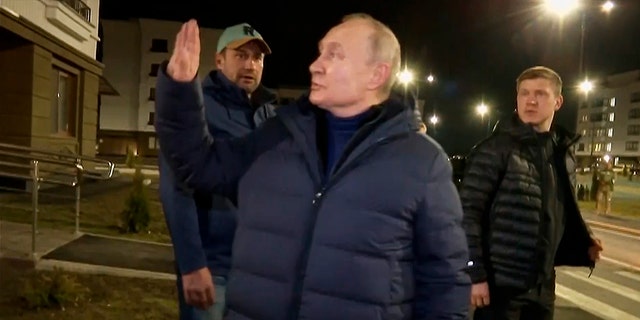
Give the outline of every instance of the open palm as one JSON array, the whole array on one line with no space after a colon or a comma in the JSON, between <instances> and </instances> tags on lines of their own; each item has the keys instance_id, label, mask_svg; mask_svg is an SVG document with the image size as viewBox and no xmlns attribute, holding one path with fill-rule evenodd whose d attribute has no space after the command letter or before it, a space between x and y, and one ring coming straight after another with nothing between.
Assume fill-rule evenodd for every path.
<instances>
[{"instance_id":1,"label":"open palm","mask_svg":"<svg viewBox=\"0 0 640 320\"><path fill-rule=\"evenodd\" d=\"M173 80L181 82L189 82L193 80L198 72L200 56L200 43L199 28L196 21L192 19L182 25L181 29L176 36L175 46L167 67L167 73Z\"/></svg>"}]
</instances>

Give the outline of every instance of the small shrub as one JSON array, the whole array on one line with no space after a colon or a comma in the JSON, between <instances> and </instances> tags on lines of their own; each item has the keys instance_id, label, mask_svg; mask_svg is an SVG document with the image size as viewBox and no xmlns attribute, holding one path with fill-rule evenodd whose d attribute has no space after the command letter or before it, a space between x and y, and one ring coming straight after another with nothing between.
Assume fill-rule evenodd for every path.
<instances>
[{"instance_id":1,"label":"small shrub","mask_svg":"<svg viewBox=\"0 0 640 320\"><path fill-rule=\"evenodd\" d=\"M23 284L19 296L25 303L27 308L32 309L60 308L61 309L72 305L76 306L85 300L90 292L89 289L80 284L74 275L66 272L59 268L54 268L53 272L41 272L35 271L23 278Z\"/></svg>"},{"instance_id":2,"label":"small shrub","mask_svg":"<svg viewBox=\"0 0 640 320\"><path fill-rule=\"evenodd\" d=\"M141 164L142 160L133 150L127 147L127 153L125 161L125 164L127 168L134 168L139 165Z\"/></svg>"},{"instance_id":3,"label":"small shrub","mask_svg":"<svg viewBox=\"0 0 640 320\"><path fill-rule=\"evenodd\" d=\"M126 233L136 233L148 229L150 222L150 207L148 195L146 194L145 178L139 166L137 166L133 178L133 184L131 192L125 203L125 208L122 213L121 216L122 231Z\"/></svg>"}]
</instances>

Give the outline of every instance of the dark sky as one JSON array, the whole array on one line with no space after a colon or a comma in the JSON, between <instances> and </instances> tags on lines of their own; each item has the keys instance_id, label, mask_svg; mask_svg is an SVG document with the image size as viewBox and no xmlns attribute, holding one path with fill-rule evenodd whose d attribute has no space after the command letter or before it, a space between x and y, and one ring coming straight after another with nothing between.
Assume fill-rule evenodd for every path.
<instances>
[{"instance_id":1,"label":"dark sky","mask_svg":"<svg viewBox=\"0 0 640 320\"><path fill-rule=\"evenodd\" d=\"M274 53L266 58L263 81L268 87L288 86L307 86L309 81L308 66L317 55L317 41L346 14L356 12L367 12L390 26L400 40L407 65L422 77L432 72L438 80L434 86L420 85L420 95L427 100L426 109L430 114L435 106L442 121L435 132L430 131L449 154L464 153L486 133L486 123L482 124L473 109L482 100L505 115L515 108L515 79L522 70L533 65L546 65L559 72L565 83L565 105L557 117L557 121L570 129L574 130L577 93L573 88L579 79L580 15L574 14L565 18L563 23L540 9L541 0L323 0L319 1L275 0L249 1L209 0L154 1L151 6L137 8L130 5L144 1L102 0L101 15L105 19L141 17L183 21L195 17L203 27L221 28L241 22L248 22L258 30L268 42ZM616 0L617 8L607 16L596 8L600 1L582 0L593 7L586 11L585 68L588 75L595 79L617 72L640 69L640 0Z\"/></svg>"}]
</instances>

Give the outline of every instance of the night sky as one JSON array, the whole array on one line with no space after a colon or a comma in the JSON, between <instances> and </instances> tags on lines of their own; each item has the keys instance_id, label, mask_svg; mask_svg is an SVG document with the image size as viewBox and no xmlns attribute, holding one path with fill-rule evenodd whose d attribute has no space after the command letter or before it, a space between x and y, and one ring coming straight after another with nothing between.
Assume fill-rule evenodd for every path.
<instances>
[{"instance_id":1,"label":"night sky","mask_svg":"<svg viewBox=\"0 0 640 320\"><path fill-rule=\"evenodd\" d=\"M399 38L407 65L421 78L433 72L438 82L431 86L420 84L420 96L427 100L425 110L428 115L435 107L441 119L436 131L429 128L430 132L443 146L449 154L465 154L487 131L487 123L482 124L473 109L481 100L504 115L509 113L515 108L515 79L522 70L533 65L546 65L559 72L565 83L565 104L556 118L559 123L574 131L577 93L574 87L579 78L580 15L575 13L559 22L558 18L541 11L539 0L344 0L298 1L289 0L239 1L188 0L172 1L145 1L153 6L135 8L131 4L144 1L101 0L101 15L105 19L133 18L140 17L184 21L195 17L202 27L220 28L247 21L258 30L269 44L274 53L266 58L263 82L267 87L290 86L308 86L309 80L308 66L317 56L317 43L328 29L337 23L344 14L365 11L390 26ZM597 9L598 1L582 0L594 7L586 11L585 68L590 78L598 79L613 73L640 69L640 0L617 0L615 10L607 15Z\"/></svg>"}]
</instances>

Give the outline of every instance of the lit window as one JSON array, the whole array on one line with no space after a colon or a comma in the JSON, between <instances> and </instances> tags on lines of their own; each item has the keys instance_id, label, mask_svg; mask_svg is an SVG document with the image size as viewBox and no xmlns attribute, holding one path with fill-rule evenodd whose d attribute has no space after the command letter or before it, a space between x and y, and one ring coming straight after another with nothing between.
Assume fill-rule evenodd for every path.
<instances>
[{"instance_id":1,"label":"lit window","mask_svg":"<svg viewBox=\"0 0 640 320\"><path fill-rule=\"evenodd\" d=\"M610 105L611 107L615 107L616 105L616 98L614 97L610 99Z\"/></svg>"},{"instance_id":2,"label":"lit window","mask_svg":"<svg viewBox=\"0 0 640 320\"><path fill-rule=\"evenodd\" d=\"M614 113L610 113L609 116L609 120L610 122L614 122L615 120L615 115Z\"/></svg>"},{"instance_id":3,"label":"lit window","mask_svg":"<svg viewBox=\"0 0 640 320\"><path fill-rule=\"evenodd\" d=\"M607 152L611 152L612 147L612 143L607 143L606 146L606 150Z\"/></svg>"},{"instance_id":4,"label":"lit window","mask_svg":"<svg viewBox=\"0 0 640 320\"><path fill-rule=\"evenodd\" d=\"M614 129L613 128L609 128L608 131L607 136L609 137L613 137L614 131Z\"/></svg>"}]
</instances>

